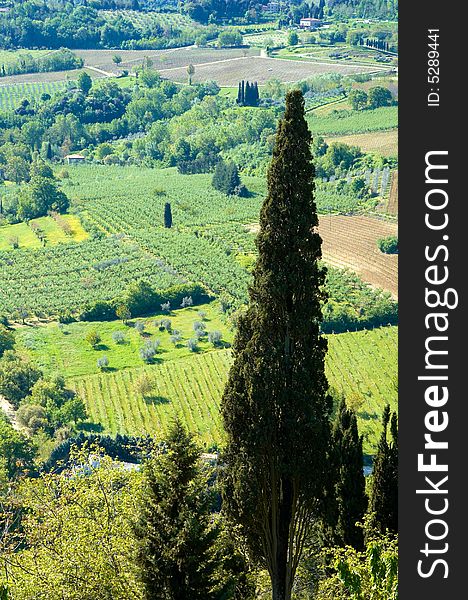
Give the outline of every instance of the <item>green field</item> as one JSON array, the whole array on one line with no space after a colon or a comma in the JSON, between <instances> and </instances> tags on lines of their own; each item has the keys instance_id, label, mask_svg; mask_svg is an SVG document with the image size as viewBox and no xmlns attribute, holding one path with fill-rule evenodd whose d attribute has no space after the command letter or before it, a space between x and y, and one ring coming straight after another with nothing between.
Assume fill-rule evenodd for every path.
<instances>
[{"instance_id":1,"label":"green field","mask_svg":"<svg viewBox=\"0 0 468 600\"><path fill-rule=\"evenodd\" d=\"M86 240L89 236L82 226L78 217L74 215L64 215L61 217L70 227L70 233L68 234L61 228L53 218L49 217L42 217L31 221L38 225L45 235L45 245L47 246L65 243L80 242ZM31 225L23 222L13 225L8 225L0 226L0 251L12 250L12 240L16 241L20 249L26 248L28 249L41 248L43 244L30 226Z\"/></svg>"},{"instance_id":2,"label":"green field","mask_svg":"<svg viewBox=\"0 0 468 600\"><path fill-rule=\"evenodd\" d=\"M198 435L205 448L222 442L219 404L231 360L230 350L220 350L193 355L170 361L163 360L161 364L69 379L69 385L86 400L91 421L102 425L105 431L113 434L126 433L139 435L147 433L159 436L166 430L168 424L176 414L180 415L189 429ZM388 327L374 330L328 336L329 342L329 353L327 359L327 374L332 387L356 401L357 396L362 403L358 410L359 429L364 438L364 449L366 453L374 453L381 429L380 418L384 404L389 403L393 409L397 409L397 393L395 384L397 375L397 327ZM136 383L145 373L155 384L153 396L145 399L135 391Z\"/></svg>"},{"instance_id":3,"label":"green field","mask_svg":"<svg viewBox=\"0 0 468 600\"><path fill-rule=\"evenodd\" d=\"M363 133L393 129L398 126L398 106L389 106L371 110L357 111L331 111L328 115L309 113L307 118L308 124L313 135L338 135L350 133Z\"/></svg>"},{"instance_id":4,"label":"green field","mask_svg":"<svg viewBox=\"0 0 468 600\"><path fill-rule=\"evenodd\" d=\"M40 99L42 93L47 93L52 96L58 91L63 90L67 85L66 81L41 81L29 83L21 83L3 84L0 78L0 110L14 109L19 106L22 100L26 99L31 103ZM44 77L48 75L40 73L40 77Z\"/></svg>"},{"instance_id":5,"label":"green field","mask_svg":"<svg viewBox=\"0 0 468 600\"><path fill-rule=\"evenodd\" d=\"M248 272L236 258L236 253L252 252L252 239L244 226L258 222L259 210L266 191L265 178L242 176L243 181L251 193L248 198L228 197L211 187L212 174L182 175L174 169L93 165L81 165L67 168L71 177L62 182L62 187L71 200L73 211L78 214L84 229L101 231L106 237L101 240L90 239L80 243L51 245L61 240L51 234L50 243L43 249L26 224L5 226L0 229L0 251L11 251L11 237L17 237L21 248L14 250L15 262L6 262L0 272L0 300L4 314L13 315L22 306L32 314L41 312L52 317L63 311L77 311L92 300L109 300L121 294L134 277L145 278L160 290L184 282L201 283L217 295L225 291L233 298L244 302L250 277ZM360 208L354 196L337 192L333 183L317 183L316 195L319 210L351 212ZM173 226L170 230L163 227L164 206L167 201L172 206ZM99 267L105 262L105 270Z\"/></svg>"},{"instance_id":6,"label":"green field","mask_svg":"<svg viewBox=\"0 0 468 600\"><path fill-rule=\"evenodd\" d=\"M15 63L22 54L27 54L36 58L52 53L50 50L34 50L28 49L26 50L0 50L0 65L8 65L12 63Z\"/></svg>"},{"instance_id":7,"label":"green field","mask_svg":"<svg viewBox=\"0 0 468 600\"><path fill-rule=\"evenodd\" d=\"M121 321L105 322L74 322L60 327L55 323L33 327L22 327L17 330L16 338L19 348L29 354L47 374L59 373L66 377L82 376L98 373L97 360L103 356L109 357L109 370L119 370L143 366L144 362L139 354L139 349L149 340L159 340L161 343L155 362L160 363L186 357L192 354L186 345L186 341L195 337L193 324L203 320L207 332L218 330L223 333L223 345L232 343L233 333L222 318L218 302L177 310L168 314L160 312L147 318L133 319L125 326ZM170 339L172 333L160 330L160 319L171 319L172 329L180 332L182 339L175 347ZM101 342L97 349L93 349L85 338L89 331L95 331L101 336ZM198 354L213 350L213 346L206 337L199 342ZM113 340L112 334L118 331L125 335L125 343L118 344ZM134 325L142 322L145 326L144 335L140 335ZM200 310L207 315L202 318L199 314Z\"/></svg>"}]
</instances>

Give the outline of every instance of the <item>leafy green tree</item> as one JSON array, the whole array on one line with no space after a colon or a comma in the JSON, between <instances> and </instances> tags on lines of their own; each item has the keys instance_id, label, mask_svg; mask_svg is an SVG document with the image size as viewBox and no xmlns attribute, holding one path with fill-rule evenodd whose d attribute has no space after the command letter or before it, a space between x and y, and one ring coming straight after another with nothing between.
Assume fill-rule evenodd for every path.
<instances>
[{"instance_id":1,"label":"leafy green tree","mask_svg":"<svg viewBox=\"0 0 468 600\"><path fill-rule=\"evenodd\" d=\"M365 108L368 103L368 96L366 92L362 90L357 89L351 91L348 96L349 101L354 111L355 110L361 110Z\"/></svg>"},{"instance_id":2,"label":"leafy green tree","mask_svg":"<svg viewBox=\"0 0 468 600\"><path fill-rule=\"evenodd\" d=\"M52 179L48 177L38 176L32 179L27 189L21 192L19 196L17 215L20 220L24 221L39 217L44 216L50 211L62 213L68 209L69 205L69 200L65 193L58 188L58 184Z\"/></svg>"},{"instance_id":3,"label":"leafy green tree","mask_svg":"<svg viewBox=\"0 0 468 600\"><path fill-rule=\"evenodd\" d=\"M268 194L260 213L260 231L257 238L258 258L255 268L248 310L239 318L234 350L234 361L222 399L222 415L227 437L227 446L224 454L223 495L226 513L240 528L252 553L270 575L274 600L289 600L304 542L317 515L327 480L331 403L324 367L327 342L320 334L321 304L325 297L323 290L325 272L321 264L321 238L317 232L318 220L314 195L314 171L310 149L311 137L304 114L304 101L301 91L295 90L287 93L285 117L280 120L272 162L268 174Z\"/></svg>"},{"instance_id":4,"label":"leafy green tree","mask_svg":"<svg viewBox=\"0 0 468 600\"><path fill-rule=\"evenodd\" d=\"M370 502L370 510L372 517L372 523L381 533L389 532L398 533L398 425L396 413L391 414L390 406L386 405L382 416L383 428L374 462ZM390 442L388 438L388 426L390 422Z\"/></svg>"},{"instance_id":5,"label":"leafy green tree","mask_svg":"<svg viewBox=\"0 0 468 600\"><path fill-rule=\"evenodd\" d=\"M34 385L41 377L42 373L33 363L18 356L11 350L6 350L0 360L0 395L2 395L17 408L20 402L27 396Z\"/></svg>"},{"instance_id":6,"label":"leafy green tree","mask_svg":"<svg viewBox=\"0 0 468 600\"><path fill-rule=\"evenodd\" d=\"M5 179L12 181L17 184L23 181L29 181L30 176L29 169L30 168L28 162L21 156L12 156L8 161L5 167L4 172Z\"/></svg>"},{"instance_id":7,"label":"leafy green tree","mask_svg":"<svg viewBox=\"0 0 468 600\"><path fill-rule=\"evenodd\" d=\"M131 313L129 307L125 304L119 304L116 309L116 314L117 318L121 319L124 325L126 325L131 317Z\"/></svg>"},{"instance_id":8,"label":"leafy green tree","mask_svg":"<svg viewBox=\"0 0 468 600\"><path fill-rule=\"evenodd\" d=\"M234 29L225 29L219 34L218 39L218 47L222 48L225 47L238 47L242 45L243 41L242 34L241 36L240 32Z\"/></svg>"},{"instance_id":9,"label":"leafy green tree","mask_svg":"<svg viewBox=\"0 0 468 600\"><path fill-rule=\"evenodd\" d=\"M398 600L398 541L396 536L389 534L383 535L373 529L366 517L365 524L365 533L366 543L364 551L358 551L351 547L336 547L325 551L323 563L327 566L314 595L315 600Z\"/></svg>"},{"instance_id":10,"label":"leafy green tree","mask_svg":"<svg viewBox=\"0 0 468 600\"><path fill-rule=\"evenodd\" d=\"M167 451L156 454L145 466L145 492L139 520L136 527L138 541L137 563L140 567L145 600L207 600L224 598L217 575L220 558L216 554L216 543L220 533L220 526L213 516L214 498L208 487L208 472L203 472L200 465L200 452L180 421L176 420L171 427L166 440Z\"/></svg>"},{"instance_id":11,"label":"leafy green tree","mask_svg":"<svg viewBox=\"0 0 468 600\"><path fill-rule=\"evenodd\" d=\"M21 474L32 470L35 452L32 442L24 434L17 431L0 415L0 484L2 483L2 479L6 480L10 480Z\"/></svg>"},{"instance_id":12,"label":"leafy green tree","mask_svg":"<svg viewBox=\"0 0 468 600\"><path fill-rule=\"evenodd\" d=\"M297 45L299 41L299 37L296 31L290 31L288 35L288 45L291 46L295 46Z\"/></svg>"},{"instance_id":13,"label":"leafy green tree","mask_svg":"<svg viewBox=\"0 0 468 600\"><path fill-rule=\"evenodd\" d=\"M377 87L370 88L368 94L368 100L370 108L374 109L379 107L391 105L393 99L391 91L386 88L379 86L375 86Z\"/></svg>"},{"instance_id":14,"label":"leafy green tree","mask_svg":"<svg viewBox=\"0 0 468 600\"><path fill-rule=\"evenodd\" d=\"M85 71L81 71L77 79L77 83L79 88L83 93L86 97L87 96L91 89L93 84L92 79L89 74Z\"/></svg>"},{"instance_id":15,"label":"leafy green tree","mask_svg":"<svg viewBox=\"0 0 468 600\"><path fill-rule=\"evenodd\" d=\"M0 553L0 566L2 573L7 572L11 596L17 600L28 600L45 597L55 600L63 598L70 600L142 600L142 591L137 579L137 568L131 558L135 541L133 536L131 523L137 517L135 508L142 482L141 473L124 471L119 464L99 454L98 448L88 448L78 453L74 451L72 458L75 465L83 465L82 471L87 477L72 477L43 473L39 477L26 479L14 490L14 501L23 511L21 532L13 532L7 542L5 553ZM9 551L13 541L18 551Z\"/></svg>"},{"instance_id":16,"label":"leafy green tree","mask_svg":"<svg viewBox=\"0 0 468 600\"><path fill-rule=\"evenodd\" d=\"M221 160L217 163L213 177L212 182L213 187L219 191L227 195L231 195L235 194L241 184L241 182L237 166L232 161L227 163Z\"/></svg>"},{"instance_id":17,"label":"leafy green tree","mask_svg":"<svg viewBox=\"0 0 468 600\"><path fill-rule=\"evenodd\" d=\"M85 337L86 342L90 344L92 348L96 349L98 345L99 345L101 341L101 337L97 331L97 330L92 329L94 330L89 330Z\"/></svg>"},{"instance_id":18,"label":"leafy green tree","mask_svg":"<svg viewBox=\"0 0 468 600\"><path fill-rule=\"evenodd\" d=\"M87 418L86 408L82 400L73 391L66 389L64 379L60 377L48 380L42 379L37 381L31 389L30 394L24 399L19 410L24 425L32 430L42 428L51 434L64 425L74 425ZM37 410L29 410L33 407ZM42 412L36 409L41 408Z\"/></svg>"},{"instance_id":19,"label":"leafy green tree","mask_svg":"<svg viewBox=\"0 0 468 600\"><path fill-rule=\"evenodd\" d=\"M187 68L188 80L189 85L191 86L192 84L193 75L195 74L195 68L193 64L189 64Z\"/></svg>"},{"instance_id":20,"label":"leafy green tree","mask_svg":"<svg viewBox=\"0 0 468 600\"><path fill-rule=\"evenodd\" d=\"M40 157L36 157L33 161L30 168L30 174L32 179L34 180L39 177L51 179L54 179L54 175L52 170L50 166Z\"/></svg>"}]
</instances>

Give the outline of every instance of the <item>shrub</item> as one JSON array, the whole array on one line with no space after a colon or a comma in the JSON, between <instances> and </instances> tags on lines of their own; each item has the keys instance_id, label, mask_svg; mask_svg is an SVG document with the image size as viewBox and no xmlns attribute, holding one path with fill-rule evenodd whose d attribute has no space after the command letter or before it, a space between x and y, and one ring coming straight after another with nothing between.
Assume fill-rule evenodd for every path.
<instances>
[{"instance_id":1,"label":"shrub","mask_svg":"<svg viewBox=\"0 0 468 600\"><path fill-rule=\"evenodd\" d=\"M63 312L65 313L61 313L58 317L58 322L62 324L67 324L71 323L75 321L74 317L68 312Z\"/></svg>"},{"instance_id":2,"label":"shrub","mask_svg":"<svg viewBox=\"0 0 468 600\"><path fill-rule=\"evenodd\" d=\"M7 328L0 324L0 358L6 350L10 350L13 348L15 341L13 333L8 330Z\"/></svg>"},{"instance_id":3,"label":"shrub","mask_svg":"<svg viewBox=\"0 0 468 600\"><path fill-rule=\"evenodd\" d=\"M160 344L160 340L148 340L142 348L140 348L140 355L143 360L147 363L151 363L156 355Z\"/></svg>"},{"instance_id":4,"label":"shrub","mask_svg":"<svg viewBox=\"0 0 468 600\"><path fill-rule=\"evenodd\" d=\"M154 391L155 387L155 381L146 374L142 374L135 384L135 392L144 398L150 395Z\"/></svg>"},{"instance_id":5,"label":"shrub","mask_svg":"<svg viewBox=\"0 0 468 600\"><path fill-rule=\"evenodd\" d=\"M171 336L170 340L176 347L182 340L182 336L180 332L176 330L174 330Z\"/></svg>"},{"instance_id":6,"label":"shrub","mask_svg":"<svg viewBox=\"0 0 468 600\"><path fill-rule=\"evenodd\" d=\"M398 254L398 237L394 236L390 236L385 238L379 239L377 243L379 248L383 253L390 254Z\"/></svg>"},{"instance_id":7,"label":"shrub","mask_svg":"<svg viewBox=\"0 0 468 600\"><path fill-rule=\"evenodd\" d=\"M166 302L161 304L161 310L164 312L170 313L171 309L171 307L170 302Z\"/></svg>"},{"instance_id":8,"label":"shrub","mask_svg":"<svg viewBox=\"0 0 468 600\"><path fill-rule=\"evenodd\" d=\"M134 327L140 335L144 335L143 334L145 330L145 324L142 322L136 322Z\"/></svg>"},{"instance_id":9,"label":"shrub","mask_svg":"<svg viewBox=\"0 0 468 600\"><path fill-rule=\"evenodd\" d=\"M124 332L120 331L115 331L114 333L113 331L112 337L113 341L117 344L123 344L125 340L125 336Z\"/></svg>"},{"instance_id":10,"label":"shrub","mask_svg":"<svg viewBox=\"0 0 468 600\"><path fill-rule=\"evenodd\" d=\"M214 330L216 331L209 332L208 335L208 341L214 346L218 346L220 343L222 339L222 334L220 331Z\"/></svg>"},{"instance_id":11,"label":"shrub","mask_svg":"<svg viewBox=\"0 0 468 600\"><path fill-rule=\"evenodd\" d=\"M170 332L172 328L172 324L170 319L162 319L160 323L160 327L165 330L169 332Z\"/></svg>"},{"instance_id":12,"label":"shrub","mask_svg":"<svg viewBox=\"0 0 468 600\"><path fill-rule=\"evenodd\" d=\"M116 316L116 310L110 302L106 302L97 302L93 305L91 305L84 310L79 316L79 320L84 321L110 321L115 320Z\"/></svg>"},{"instance_id":13,"label":"shrub","mask_svg":"<svg viewBox=\"0 0 468 600\"><path fill-rule=\"evenodd\" d=\"M109 364L109 360L107 356L102 356L104 357L100 357L97 361L97 367L102 371L108 368Z\"/></svg>"},{"instance_id":14,"label":"shrub","mask_svg":"<svg viewBox=\"0 0 468 600\"><path fill-rule=\"evenodd\" d=\"M191 296L189 296L183 298L180 307L181 305L181 308L191 307L193 304L193 300Z\"/></svg>"},{"instance_id":15,"label":"shrub","mask_svg":"<svg viewBox=\"0 0 468 600\"><path fill-rule=\"evenodd\" d=\"M193 338L192 338L187 341L187 346L191 352L195 352L198 351L198 340Z\"/></svg>"},{"instance_id":16,"label":"shrub","mask_svg":"<svg viewBox=\"0 0 468 600\"><path fill-rule=\"evenodd\" d=\"M85 335L85 339L95 350L101 341L101 337L97 331L95 330L91 330Z\"/></svg>"},{"instance_id":17,"label":"shrub","mask_svg":"<svg viewBox=\"0 0 468 600\"><path fill-rule=\"evenodd\" d=\"M41 406L29 404L22 404L17 411L17 415L18 423L29 430L32 433L37 433L38 430L43 429L47 429L48 425L48 421L45 409Z\"/></svg>"},{"instance_id":18,"label":"shrub","mask_svg":"<svg viewBox=\"0 0 468 600\"><path fill-rule=\"evenodd\" d=\"M200 321L195 321L193 325L193 328L195 332L199 331L199 330L204 332L206 328L206 324Z\"/></svg>"}]
</instances>

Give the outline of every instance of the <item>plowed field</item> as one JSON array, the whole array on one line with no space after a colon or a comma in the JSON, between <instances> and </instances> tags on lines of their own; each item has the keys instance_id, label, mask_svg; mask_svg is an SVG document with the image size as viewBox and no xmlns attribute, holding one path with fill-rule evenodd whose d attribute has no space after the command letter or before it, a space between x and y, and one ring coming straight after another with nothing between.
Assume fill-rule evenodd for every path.
<instances>
[{"instance_id":1,"label":"plowed field","mask_svg":"<svg viewBox=\"0 0 468 600\"><path fill-rule=\"evenodd\" d=\"M362 216L321 215L320 220L320 233L323 239L323 255L325 262L333 266L349 269L359 274L363 280L374 286L379 287L390 292L396 299L398 292L398 256L382 254L377 245L378 239L397 234L397 224L375 218Z\"/></svg>"}]
</instances>

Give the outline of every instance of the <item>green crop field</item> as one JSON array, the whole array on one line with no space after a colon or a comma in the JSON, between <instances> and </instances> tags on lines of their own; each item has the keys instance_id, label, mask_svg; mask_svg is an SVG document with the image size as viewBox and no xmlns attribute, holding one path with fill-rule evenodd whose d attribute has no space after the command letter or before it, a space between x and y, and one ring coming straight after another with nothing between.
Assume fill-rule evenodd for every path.
<instances>
[{"instance_id":1,"label":"green crop field","mask_svg":"<svg viewBox=\"0 0 468 600\"><path fill-rule=\"evenodd\" d=\"M212 174L182 175L175 169L157 169L134 167L80 165L67 168L71 177L62 182L63 189L71 199L73 208L85 229L93 228L105 234L104 240L86 240L79 244L73 243L51 247L61 239L51 233L46 248L39 248L40 243L26 224L11 225L0 228L0 250L6 253L0 260L5 263L0 272L0 299L4 314L14 315L21 306L31 314L42 313L53 316L63 311L76 311L92 300L109 300L121 293L135 277L148 279L160 290L185 281L203 284L216 295L225 291L238 300L245 300L250 275L232 253L227 236L236 230L240 254L244 252L243 246L250 246L252 240L243 226L258 222L259 211L266 189L265 178L243 176L243 181L252 194L248 198L228 197L211 187ZM316 193L319 210L327 212L351 212L361 208L356 197L337 192L333 184L318 183ZM164 204L170 201L173 217L173 228L168 230L163 227ZM19 249L12 251L10 239L18 237ZM221 228L215 237L208 232L215 226ZM85 238L83 230L80 237L69 242ZM98 266L107 262L104 270Z\"/></svg>"},{"instance_id":2,"label":"green crop field","mask_svg":"<svg viewBox=\"0 0 468 600\"><path fill-rule=\"evenodd\" d=\"M0 110L15 109L23 99L27 99L31 103L39 99L43 93L47 93L52 96L58 91L65 89L66 85L66 81L42 81L26 83L20 83L2 84L0 79ZM44 73L39 74L34 74L38 77L45 77L50 74Z\"/></svg>"},{"instance_id":3,"label":"green crop field","mask_svg":"<svg viewBox=\"0 0 468 600\"><path fill-rule=\"evenodd\" d=\"M111 22L118 17L122 17L130 21L139 30L153 29L157 26L163 27L172 27L180 29L197 29L204 30L203 26L195 22L186 15L175 13L145 12L120 9L122 10L103 10L99 13Z\"/></svg>"},{"instance_id":4,"label":"green crop field","mask_svg":"<svg viewBox=\"0 0 468 600\"><path fill-rule=\"evenodd\" d=\"M56 315L63 311L75 310L91 302L112 299L124 291L129 284L142 275L158 289L185 282L173 269L126 238L112 236L102 240L89 240L79 243L62 244L52 247L33 250L20 250L0 252L0 304L3 314L15 315L19 308L25 309L31 314Z\"/></svg>"},{"instance_id":5,"label":"green crop field","mask_svg":"<svg viewBox=\"0 0 468 600\"><path fill-rule=\"evenodd\" d=\"M396 128L398 124L398 106L391 106L389 107L381 107L373 110L357 111L331 111L328 115L315 114L315 112L309 113L307 120L312 134L329 135L338 135L350 133L365 133L375 131L388 130Z\"/></svg>"},{"instance_id":6,"label":"green crop field","mask_svg":"<svg viewBox=\"0 0 468 600\"><path fill-rule=\"evenodd\" d=\"M219 405L231 360L230 350L220 350L198 354L172 361L164 361L160 364L70 379L69 383L78 394L85 399L92 422L103 426L104 431L111 433L150 434L161 436L174 416L179 414L189 429L198 435L205 448L222 443L222 436L219 412ZM387 327L374 330L328 336L329 342L329 353L327 359L327 374L332 387L349 398L358 409L359 430L364 437L364 449L366 453L374 453L380 432L380 417L385 404L389 402L393 409L397 408L396 378L397 374L397 327ZM143 398L136 390L137 382L146 374L154 383L154 391L151 398Z\"/></svg>"}]
</instances>

